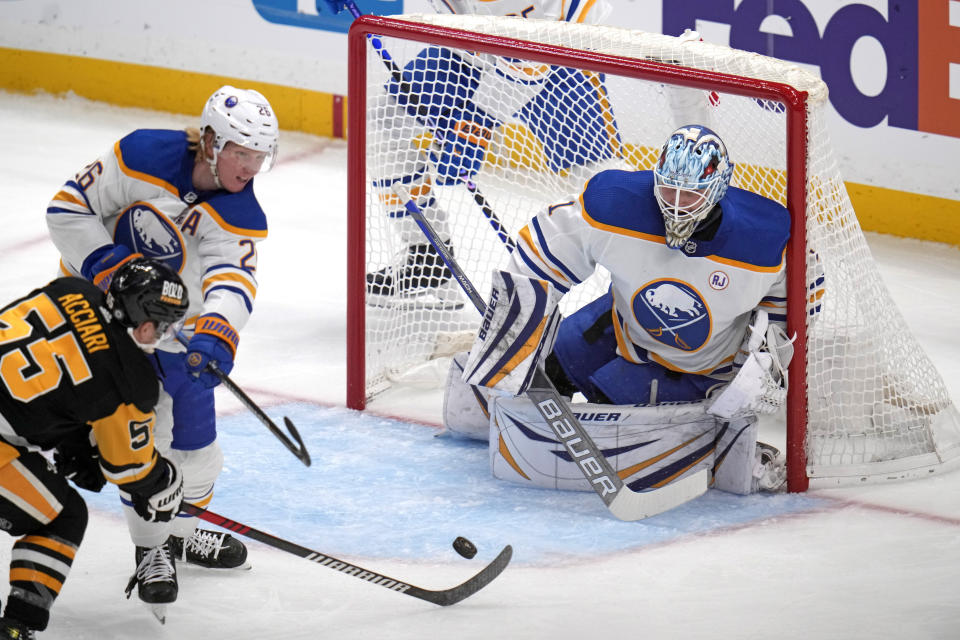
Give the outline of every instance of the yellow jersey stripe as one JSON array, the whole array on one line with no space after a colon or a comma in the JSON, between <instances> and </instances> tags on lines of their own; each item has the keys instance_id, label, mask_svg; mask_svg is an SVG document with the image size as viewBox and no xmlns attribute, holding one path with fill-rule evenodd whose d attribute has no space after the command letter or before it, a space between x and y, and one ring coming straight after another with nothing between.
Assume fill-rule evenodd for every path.
<instances>
[{"instance_id":1,"label":"yellow jersey stripe","mask_svg":"<svg viewBox=\"0 0 960 640\"><path fill-rule=\"evenodd\" d=\"M196 207L201 209L211 217L219 226L225 230L238 235L260 238L266 238L268 234L268 230L257 230L247 229L233 225L227 222L207 203L202 203Z\"/></svg>"},{"instance_id":2,"label":"yellow jersey stripe","mask_svg":"<svg viewBox=\"0 0 960 640\"><path fill-rule=\"evenodd\" d=\"M247 278L237 273L222 273L207 278L203 281L202 286L203 291L205 292L214 285L225 282L235 283L240 285L250 294L251 298L256 298L257 287L250 282Z\"/></svg>"}]
</instances>

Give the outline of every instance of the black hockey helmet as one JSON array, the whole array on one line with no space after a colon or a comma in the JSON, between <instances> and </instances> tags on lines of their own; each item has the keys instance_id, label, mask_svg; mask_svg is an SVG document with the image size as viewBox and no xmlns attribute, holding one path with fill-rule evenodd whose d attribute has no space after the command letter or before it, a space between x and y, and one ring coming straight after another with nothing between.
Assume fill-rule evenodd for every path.
<instances>
[{"instance_id":1,"label":"black hockey helmet","mask_svg":"<svg viewBox=\"0 0 960 640\"><path fill-rule=\"evenodd\" d=\"M157 326L157 333L162 334L182 319L186 313L189 303L187 290L178 274L162 262L147 258L135 258L120 267L114 275L106 296L106 304L113 317L124 326L134 328L147 321L153 321Z\"/></svg>"}]
</instances>

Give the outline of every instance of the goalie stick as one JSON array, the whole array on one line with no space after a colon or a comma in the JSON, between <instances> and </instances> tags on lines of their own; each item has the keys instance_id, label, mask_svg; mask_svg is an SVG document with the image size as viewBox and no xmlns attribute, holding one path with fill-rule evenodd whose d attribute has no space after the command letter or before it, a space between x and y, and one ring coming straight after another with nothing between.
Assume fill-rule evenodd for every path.
<instances>
[{"instance_id":1,"label":"goalie stick","mask_svg":"<svg viewBox=\"0 0 960 640\"><path fill-rule=\"evenodd\" d=\"M311 466L311 458L296 427L288 417L284 416L284 423L290 434L289 438L256 403L212 361L207 363L206 368L214 374L228 390L270 430L294 456L306 466ZM184 335L178 333L175 338L186 347L189 341Z\"/></svg>"},{"instance_id":2,"label":"goalie stick","mask_svg":"<svg viewBox=\"0 0 960 640\"><path fill-rule=\"evenodd\" d=\"M537 367L531 386L524 394L531 399L541 416L551 428L594 490L598 494L612 514L621 520L634 521L661 513L702 495L708 487L708 470L704 469L659 488L637 493L626 485L579 422L541 367ZM475 287L402 185L395 184L393 190L405 202L405 206L432 245L438 251L464 291L482 316L485 312L486 304Z\"/></svg>"},{"instance_id":3,"label":"goalie stick","mask_svg":"<svg viewBox=\"0 0 960 640\"><path fill-rule=\"evenodd\" d=\"M458 603L486 586L502 573L512 558L512 546L506 545L493 561L476 574L461 584L447 589L431 590L416 586L411 584L333 557L272 535L204 509L184 503L182 507L183 512L200 518L215 525L278 549L306 559L339 572L394 591L442 606L448 606Z\"/></svg>"}]
</instances>

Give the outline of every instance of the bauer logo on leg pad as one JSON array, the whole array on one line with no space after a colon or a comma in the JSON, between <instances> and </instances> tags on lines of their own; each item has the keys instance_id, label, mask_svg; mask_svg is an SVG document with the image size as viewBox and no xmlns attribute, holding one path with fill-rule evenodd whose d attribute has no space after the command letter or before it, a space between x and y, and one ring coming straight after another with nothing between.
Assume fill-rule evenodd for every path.
<instances>
[{"instance_id":1,"label":"bauer logo on leg pad","mask_svg":"<svg viewBox=\"0 0 960 640\"><path fill-rule=\"evenodd\" d=\"M463 379L468 384L495 388L515 395L527 388L537 365L551 350L560 318L557 307L561 294L548 282L504 271L494 270L490 299L464 370Z\"/></svg>"},{"instance_id":2,"label":"bauer logo on leg pad","mask_svg":"<svg viewBox=\"0 0 960 640\"><path fill-rule=\"evenodd\" d=\"M705 411L704 402L650 407L575 403L570 406L571 411L582 416L581 425L594 441L599 452L633 491L640 491L658 487L712 465L717 420ZM490 456L493 477L527 486L565 490L592 491L599 485L588 482L584 472L598 469L583 445L562 418L559 406L548 399L538 398L540 405L534 405L526 398L497 398L491 409ZM590 481L600 476L589 475ZM569 442L572 452L565 447Z\"/></svg>"}]
</instances>

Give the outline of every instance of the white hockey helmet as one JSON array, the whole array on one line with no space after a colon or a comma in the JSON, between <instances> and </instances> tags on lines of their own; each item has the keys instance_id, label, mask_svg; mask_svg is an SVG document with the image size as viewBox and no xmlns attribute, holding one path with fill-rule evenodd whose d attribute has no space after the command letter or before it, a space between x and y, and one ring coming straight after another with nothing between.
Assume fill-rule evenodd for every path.
<instances>
[{"instance_id":1,"label":"white hockey helmet","mask_svg":"<svg viewBox=\"0 0 960 640\"><path fill-rule=\"evenodd\" d=\"M277 154L279 130L277 119L269 102L262 94L254 90L236 88L229 85L225 85L212 94L206 103L201 116L201 131L205 132L208 126L213 132L213 158L209 160L216 176L216 161L226 142L232 142L249 150L267 153L261 168L261 172L268 171L273 165Z\"/></svg>"}]
</instances>

